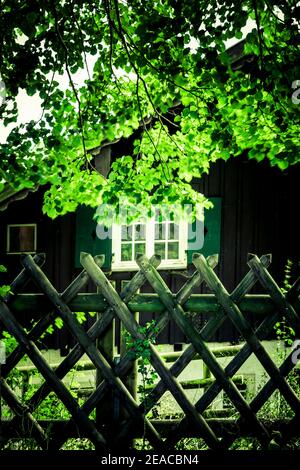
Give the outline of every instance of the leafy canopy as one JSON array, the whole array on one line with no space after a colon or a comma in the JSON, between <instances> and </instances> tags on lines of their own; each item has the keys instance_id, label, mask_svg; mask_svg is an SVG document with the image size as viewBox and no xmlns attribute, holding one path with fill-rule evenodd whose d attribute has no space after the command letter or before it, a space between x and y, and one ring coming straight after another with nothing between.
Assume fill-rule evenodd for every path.
<instances>
[{"instance_id":1,"label":"leafy canopy","mask_svg":"<svg viewBox=\"0 0 300 470\"><path fill-rule=\"evenodd\" d=\"M244 154L258 161L266 158L283 170L299 161L299 101L295 85L300 78L299 43L299 26L300 8L295 1L272 1L128 0L3 0L0 19L1 41L1 76L6 86L6 100L1 109L1 118L6 126L17 121L16 96L21 88L29 95L38 94L42 101L43 114L38 121L14 127L7 140L0 148L2 186L5 181L17 189L50 183L50 189L45 195L44 211L52 217L74 210L79 203L95 206L100 202L117 204L119 196L124 195L134 203L203 202L203 196L193 190L190 181L209 171L210 162ZM93 157L89 150L131 135L135 136L133 152L129 152L124 144L124 154L115 159L108 177L104 178L95 170ZM243 44L233 55L227 48L228 40L241 40L244 31L248 31ZM75 74L81 69L88 69L88 78L82 87L77 87ZM69 87L63 90L57 77L67 72ZM90 57L94 55L94 67L90 66Z\"/></svg>"}]
</instances>

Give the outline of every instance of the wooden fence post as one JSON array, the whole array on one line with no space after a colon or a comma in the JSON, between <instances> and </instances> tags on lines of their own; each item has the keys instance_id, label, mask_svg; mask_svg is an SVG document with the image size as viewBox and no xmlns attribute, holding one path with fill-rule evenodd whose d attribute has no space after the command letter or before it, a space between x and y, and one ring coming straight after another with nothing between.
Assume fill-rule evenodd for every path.
<instances>
[{"instance_id":1,"label":"wooden fence post","mask_svg":"<svg viewBox=\"0 0 300 470\"><path fill-rule=\"evenodd\" d=\"M138 360L132 361L132 365L128 371L126 379L125 384L132 397L137 401L138 376ZM120 345L120 361L125 356L128 351L126 340L126 334L127 330L121 321L121 329L120 334L121 332ZM128 414L123 406L120 410L120 420L126 419L128 416ZM127 445L131 448L135 447L134 446L135 439L133 438L127 441ZM139 324L139 312L135 312L133 315L134 320Z\"/></svg>"},{"instance_id":2,"label":"wooden fence post","mask_svg":"<svg viewBox=\"0 0 300 470\"><path fill-rule=\"evenodd\" d=\"M138 258L140 269L119 295L91 255L82 253L81 258L84 270L61 295L58 292L30 255L22 259L26 272L20 275L22 282L31 277L41 289L42 294L17 294L9 303L7 298L0 302L0 321L20 344L5 358L0 352L0 396L15 415L9 422L1 420L1 401L0 406L0 448L6 443L9 435L13 438L34 437L43 450L57 451L69 437L88 437L100 453L129 447L134 439L146 437L153 449L160 451L174 449L179 440L185 437L203 438L209 449L227 450L236 439L245 436L257 437L263 447L268 447L274 431L281 433L279 441L284 443L299 435L300 399L286 379L295 365L291 352L278 367L264 348L262 341L273 329L274 324L285 315L296 332L300 327L299 279L287 295L283 294L267 270L270 260L270 256L251 256L249 263L251 269L231 294L213 271L214 260L198 255L194 255L195 272L178 293L172 293L157 270L155 263L143 256ZM121 339L125 339L125 330L136 340L149 349L149 360L159 376L159 382L146 388L148 393L141 406L136 401L137 381L137 360L133 364L126 342L122 341L120 362L115 363L115 318L119 318L122 326ZM169 353L164 355L168 362L175 361L169 368L140 326L136 312L152 311L160 314L157 324L149 337L156 337L172 317L190 342L181 354ZM34 343L51 323L54 315L59 315L68 327L77 343L67 357L57 365L50 365ZM96 382L98 386L81 407L62 380L85 352L96 369ZM24 404L5 379L26 353L34 365L21 368L21 372L28 373L30 367L35 367L46 380L28 401ZM237 388L245 378L237 373L253 352L270 377L250 403ZM180 421L172 422L151 419L146 415L166 390L170 391L185 415ZM62 402L71 415L70 421L53 419L38 421L32 413L52 390ZM210 348L208 342L227 317L231 320L243 337L244 345ZM257 413L277 389L294 413L294 418L272 421ZM223 389L240 414L225 421L226 410L208 410L209 406ZM203 359L203 379L179 381L180 373L195 359ZM28 334L18 319L18 311L25 309L26 313L47 312ZM200 333L189 323L186 311L207 311L212 316ZM72 313L78 311L97 311L98 320L86 333ZM245 314L251 304L253 313L267 315L254 331ZM78 294L89 276L101 290L101 294ZM196 403L192 402L185 390L209 387ZM213 294L192 296L195 287L205 280ZM257 280L261 283L269 295L247 295ZM147 279L156 293L134 295ZM226 366L216 359L235 356ZM88 418L94 409L96 413L96 423ZM53 426L50 436L47 431L49 422Z\"/></svg>"},{"instance_id":3,"label":"wooden fence post","mask_svg":"<svg viewBox=\"0 0 300 470\"><path fill-rule=\"evenodd\" d=\"M138 374L138 360L137 360L132 363L133 364L129 372L128 370L128 375L126 379L126 385L129 391L135 400L137 400L137 396ZM126 329L121 322L121 331L120 354L120 358L124 357L126 353L128 350L126 342ZM138 323L139 323L139 313L135 312L133 315L134 320Z\"/></svg>"},{"instance_id":4,"label":"wooden fence post","mask_svg":"<svg viewBox=\"0 0 300 470\"><path fill-rule=\"evenodd\" d=\"M101 351L104 356L109 363L109 364L113 365L114 359L115 331L115 321L113 318L106 332L100 337L96 339L96 344L97 348ZM111 423L111 417L115 415L114 404L114 394L111 390L107 395L105 402L101 401L98 404L96 408L96 425L98 429L104 425L110 427ZM96 387L98 387L102 381L103 377L99 369L97 367L96 372ZM101 317L102 313L97 313L97 322ZM97 292L99 292L99 288L97 288Z\"/></svg>"}]
</instances>

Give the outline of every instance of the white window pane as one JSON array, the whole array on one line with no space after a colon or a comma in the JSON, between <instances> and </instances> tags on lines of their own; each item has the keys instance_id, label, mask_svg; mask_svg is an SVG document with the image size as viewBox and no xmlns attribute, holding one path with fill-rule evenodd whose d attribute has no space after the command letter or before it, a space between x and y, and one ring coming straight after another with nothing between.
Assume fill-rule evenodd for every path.
<instances>
[{"instance_id":1,"label":"white window pane","mask_svg":"<svg viewBox=\"0 0 300 470\"><path fill-rule=\"evenodd\" d=\"M132 226L122 225L121 228L121 240L124 241L128 240L132 240Z\"/></svg>"},{"instance_id":2,"label":"white window pane","mask_svg":"<svg viewBox=\"0 0 300 470\"><path fill-rule=\"evenodd\" d=\"M155 226L155 240L165 240L166 238L166 224L164 223L156 223Z\"/></svg>"},{"instance_id":3,"label":"white window pane","mask_svg":"<svg viewBox=\"0 0 300 470\"><path fill-rule=\"evenodd\" d=\"M135 243L134 246L134 259L136 259L137 254L145 254L146 248L146 244L144 243Z\"/></svg>"},{"instance_id":4,"label":"white window pane","mask_svg":"<svg viewBox=\"0 0 300 470\"><path fill-rule=\"evenodd\" d=\"M166 258L165 253L165 248L166 244L163 242L156 242L155 245L155 254L159 255L164 259Z\"/></svg>"},{"instance_id":5,"label":"white window pane","mask_svg":"<svg viewBox=\"0 0 300 470\"><path fill-rule=\"evenodd\" d=\"M178 224L172 223L170 223L168 229L168 239L171 240L178 240L179 238L179 228Z\"/></svg>"},{"instance_id":6,"label":"white window pane","mask_svg":"<svg viewBox=\"0 0 300 470\"><path fill-rule=\"evenodd\" d=\"M121 246L121 261L130 261L133 259L132 256L132 244L130 243L122 243Z\"/></svg>"},{"instance_id":7,"label":"white window pane","mask_svg":"<svg viewBox=\"0 0 300 470\"><path fill-rule=\"evenodd\" d=\"M168 244L168 259L178 259L179 257L179 243L177 242L171 242L169 243Z\"/></svg>"},{"instance_id":8,"label":"white window pane","mask_svg":"<svg viewBox=\"0 0 300 470\"><path fill-rule=\"evenodd\" d=\"M146 228L145 224L137 224L136 226L135 224L134 235L134 239L137 240L145 240L146 238Z\"/></svg>"}]
</instances>

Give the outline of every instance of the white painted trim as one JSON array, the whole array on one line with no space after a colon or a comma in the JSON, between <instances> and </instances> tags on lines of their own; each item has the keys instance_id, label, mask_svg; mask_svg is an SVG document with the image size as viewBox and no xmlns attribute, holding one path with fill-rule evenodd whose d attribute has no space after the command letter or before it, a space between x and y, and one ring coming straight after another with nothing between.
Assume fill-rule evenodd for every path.
<instances>
[{"instance_id":1,"label":"white painted trim","mask_svg":"<svg viewBox=\"0 0 300 470\"><path fill-rule=\"evenodd\" d=\"M25 253L23 254L34 254L36 253L37 245L37 224L35 223L26 223L24 224L8 224L7 227L7 236L6 251L7 255L12 255ZM33 227L34 229L34 251L14 251L16 252L9 251L10 245L10 228L13 227Z\"/></svg>"},{"instance_id":2,"label":"white painted trim","mask_svg":"<svg viewBox=\"0 0 300 470\"><path fill-rule=\"evenodd\" d=\"M179 246L179 255L178 259L170 260L166 259L162 260L158 268L159 269L181 269L186 268L187 264L188 233L188 223L185 219L178 222L179 228L179 236L178 240ZM139 269L137 264L134 260L128 261L121 261L121 225L117 224L112 224L112 272L136 271ZM154 251L155 221L154 217L146 221L146 255L149 259L153 255Z\"/></svg>"}]
</instances>

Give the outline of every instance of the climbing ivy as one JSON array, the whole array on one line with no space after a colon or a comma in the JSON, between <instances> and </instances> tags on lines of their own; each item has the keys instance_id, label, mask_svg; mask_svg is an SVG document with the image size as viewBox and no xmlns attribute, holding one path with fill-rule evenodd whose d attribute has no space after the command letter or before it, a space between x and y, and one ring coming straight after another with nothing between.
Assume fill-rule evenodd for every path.
<instances>
[{"instance_id":1,"label":"climbing ivy","mask_svg":"<svg viewBox=\"0 0 300 470\"><path fill-rule=\"evenodd\" d=\"M278 339L283 341L286 346L292 346L296 336L295 331L289 324L288 320L283 316L282 320L275 323L274 328ZM291 259L287 259L284 269L283 287L280 289L285 296L289 290L290 290L293 284L294 271L295 263Z\"/></svg>"},{"instance_id":2,"label":"climbing ivy","mask_svg":"<svg viewBox=\"0 0 300 470\"><path fill-rule=\"evenodd\" d=\"M6 88L6 98L0 109L3 125L14 125L6 141L0 146L1 166L0 192L6 182L18 189L50 184L50 188L45 197L44 210L51 218L75 210L78 204L96 206L102 202L117 205L120 195L148 205L165 202L194 203L206 200L189 185L192 179L208 172L212 162L245 154L258 161L265 159L282 170L299 161L299 121L300 111L297 84L300 79L299 42L300 7L297 2L250 0L235 2L231 0L149 0L145 1L99 0L12 0L1 2L0 25L1 33L0 76ZM113 164L107 179L95 170L91 149L135 135L133 149L120 154ZM39 96L44 111L38 121L17 126L18 111L16 98L20 90L25 90L29 96ZM87 78L82 86L77 85L77 72L85 69ZM243 44L232 52L228 51L228 43L243 40ZM64 72L68 76L69 88L63 89L59 80Z\"/></svg>"},{"instance_id":3,"label":"climbing ivy","mask_svg":"<svg viewBox=\"0 0 300 470\"><path fill-rule=\"evenodd\" d=\"M130 357L134 360L138 360L138 371L142 380L138 387L138 391L140 394L141 401L145 404L146 407L152 407L155 403L149 402L148 394L158 377L158 376L154 369L152 368L150 360L151 356L151 351L150 344L155 344L155 338L158 333L158 328L155 320L148 322L143 326L139 326L138 331L142 336L134 339L130 334L126 332L126 340L129 357Z\"/></svg>"},{"instance_id":4,"label":"climbing ivy","mask_svg":"<svg viewBox=\"0 0 300 470\"><path fill-rule=\"evenodd\" d=\"M10 291L10 286L8 285L0 285L0 299L5 297ZM1 265L0 266L0 273L7 272L7 268L5 266Z\"/></svg>"}]
</instances>

